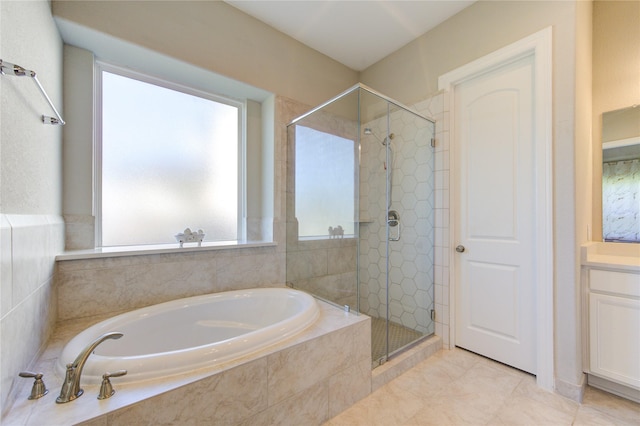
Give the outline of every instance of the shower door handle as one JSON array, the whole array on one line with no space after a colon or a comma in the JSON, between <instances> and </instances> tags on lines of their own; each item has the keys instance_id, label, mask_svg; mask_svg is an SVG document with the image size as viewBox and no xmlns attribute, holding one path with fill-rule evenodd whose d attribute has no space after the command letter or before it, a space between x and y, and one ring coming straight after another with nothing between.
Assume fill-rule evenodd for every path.
<instances>
[{"instance_id":1,"label":"shower door handle","mask_svg":"<svg viewBox=\"0 0 640 426\"><path fill-rule=\"evenodd\" d=\"M397 226L397 232L395 237L391 237L391 229L389 231L389 241L399 241L401 237L401 229L400 218L398 212L394 210L390 210L388 213L387 223L390 228L396 228Z\"/></svg>"}]
</instances>

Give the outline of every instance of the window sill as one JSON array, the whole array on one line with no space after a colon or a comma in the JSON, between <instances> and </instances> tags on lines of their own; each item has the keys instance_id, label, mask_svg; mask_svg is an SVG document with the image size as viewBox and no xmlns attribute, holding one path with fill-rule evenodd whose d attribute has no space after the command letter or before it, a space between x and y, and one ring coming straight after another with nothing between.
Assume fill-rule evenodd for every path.
<instances>
[{"instance_id":1,"label":"window sill","mask_svg":"<svg viewBox=\"0 0 640 426\"><path fill-rule=\"evenodd\" d=\"M61 261L105 258L129 256L150 255L174 253L196 252L209 251L232 249L238 249L262 247L274 247L278 244L274 242L249 242L227 241L223 242L203 242L201 247L194 243L186 243L181 248L178 243L172 244L110 247L106 247L91 249L67 251L56 256L56 261Z\"/></svg>"}]
</instances>

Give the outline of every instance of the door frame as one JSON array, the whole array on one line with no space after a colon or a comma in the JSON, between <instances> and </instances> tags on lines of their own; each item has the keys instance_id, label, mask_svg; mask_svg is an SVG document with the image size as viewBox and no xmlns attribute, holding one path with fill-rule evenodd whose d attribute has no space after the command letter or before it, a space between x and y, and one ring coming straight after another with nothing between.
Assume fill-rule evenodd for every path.
<instances>
[{"instance_id":1,"label":"door frame","mask_svg":"<svg viewBox=\"0 0 640 426\"><path fill-rule=\"evenodd\" d=\"M455 334L456 258L453 251L456 236L454 203L458 196L457 189L459 184L455 172L456 135L454 135L454 102L456 86L465 81L520 58L531 55L534 59L534 115L535 151L534 168L537 172L534 178L536 243L535 256L535 268L537 276L536 301L536 338L537 386L549 390L554 390L554 353L553 250L552 129L552 28L548 27L523 39L440 76L438 82L440 90L444 90L445 106L448 100L450 143L449 168L450 172L449 195L449 242L449 278L449 319L450 345L455 347Z\"/></svg>"}]
</instances>

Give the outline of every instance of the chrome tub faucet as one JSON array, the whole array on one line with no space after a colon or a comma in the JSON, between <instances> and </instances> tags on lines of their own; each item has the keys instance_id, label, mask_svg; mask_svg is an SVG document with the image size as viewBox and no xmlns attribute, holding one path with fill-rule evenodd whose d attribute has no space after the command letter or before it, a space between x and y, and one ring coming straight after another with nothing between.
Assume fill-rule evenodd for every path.
<instances>
[{"instance_id":1,"label":"chrome tub faucet","mask_svg":"<svg viewBox=\"0 0 640 426\"><path fill-rule=\"evenodd\" d=\"M99 337L82 350L73 363L67 364L65 377L60 394L55 401L58 403L65 403L75 400L83 394L83 389L80 388L80 381L83 368L87 360L99 344L109 339L118 339L122 337L124 333L116 332L108 332Z\"/></svg>"}]
</instances>

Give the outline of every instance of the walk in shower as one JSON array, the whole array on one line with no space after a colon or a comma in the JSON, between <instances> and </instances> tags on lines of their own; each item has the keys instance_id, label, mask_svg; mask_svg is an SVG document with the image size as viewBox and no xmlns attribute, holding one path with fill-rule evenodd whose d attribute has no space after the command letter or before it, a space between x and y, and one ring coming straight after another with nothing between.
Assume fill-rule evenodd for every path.
<instances>
[{"instance_id":1,"label":"walk in shower","mask_svg":"<svg viewBox=\"0 0 640 426\"><path fill-rule=\"evenodd\" d=\"M288 286L306 291L354 312L372 316L372 364L376 366L386 361L388 357L434 332L434 273L434 122L366 86L359 84L290 123L287 130L287 226L286 277Z\"/></svg>"}]
</instances>

